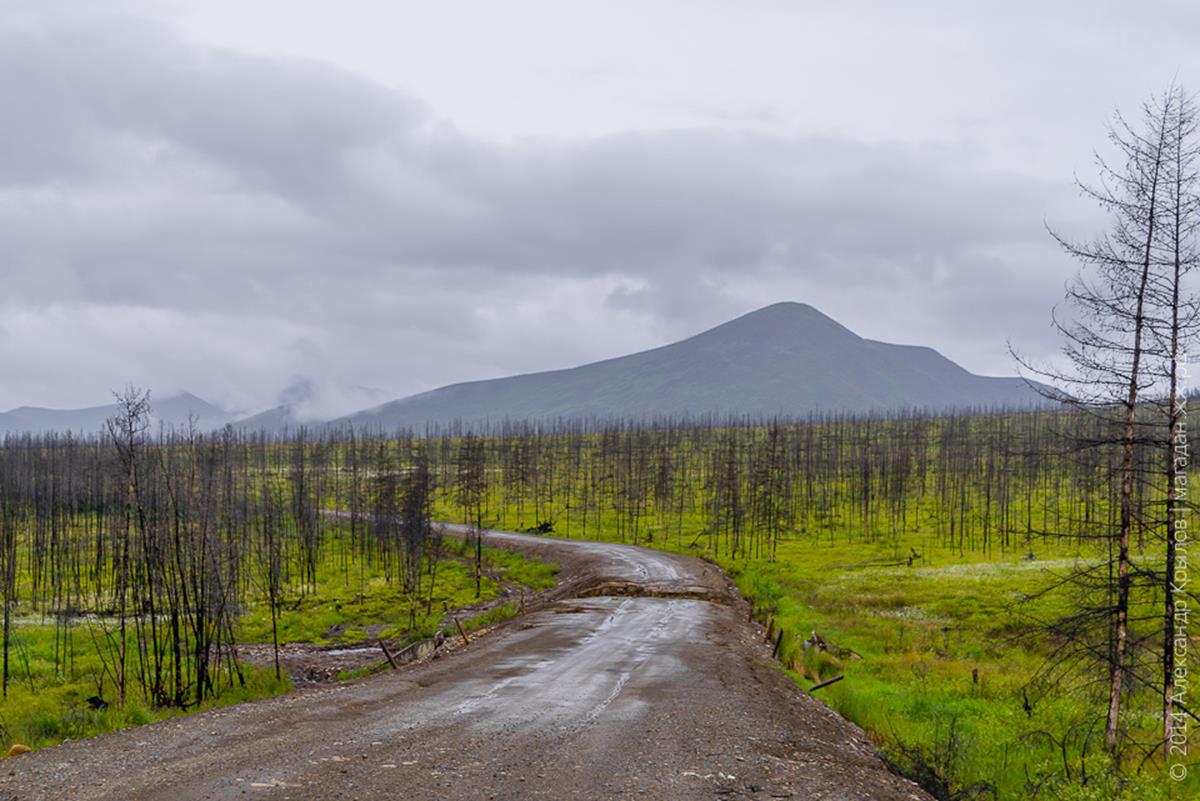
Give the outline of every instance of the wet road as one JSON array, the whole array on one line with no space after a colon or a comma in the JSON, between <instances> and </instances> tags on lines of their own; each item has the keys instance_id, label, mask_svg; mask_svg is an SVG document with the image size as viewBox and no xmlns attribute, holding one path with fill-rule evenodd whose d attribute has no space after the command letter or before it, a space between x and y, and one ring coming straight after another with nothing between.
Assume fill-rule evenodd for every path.
<instances>
[{"instance_id":1,"label":"wet road","mask_svg":"<svg viewBox=\"0 0 1200 801\"><path fill-rule=\"evenodd\" d=\"M37 752L0 765L0 801L259 798L282 799L585 799L800 798L859 799L924 798L911 784L890 774L858 730L794 687L769 661L769 650L719 572L699 560L625 546L494 532L487 544L518 548L561 563L563 581L539 607L458 652L400 672L165 722ZM622 595L603 594L618 585Z\"/></svg>"}]
</instances>

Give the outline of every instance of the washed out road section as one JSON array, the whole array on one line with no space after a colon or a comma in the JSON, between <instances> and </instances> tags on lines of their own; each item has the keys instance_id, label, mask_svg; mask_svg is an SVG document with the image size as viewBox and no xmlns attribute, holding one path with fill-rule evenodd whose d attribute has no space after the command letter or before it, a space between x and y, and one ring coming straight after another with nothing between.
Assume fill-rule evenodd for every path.
<instances>
[{"instance_id":1,"label":"washed out road section","mask_svg":"<svg viewBox=\"0 0 1200 801\"><path fill-rule=\"evenodd\" d=\"M523 550L561 565L560 583L519 617L449 656L360 682L325 687L177 719L47 749L0 763L0 801L261 799L574 799L910 799L927 798L914 784L891 773L859 730L801 691L770 661L770 648L719 570L701 560L629 546L490 531L486 544Z\"/></svg>"}]
</instances>

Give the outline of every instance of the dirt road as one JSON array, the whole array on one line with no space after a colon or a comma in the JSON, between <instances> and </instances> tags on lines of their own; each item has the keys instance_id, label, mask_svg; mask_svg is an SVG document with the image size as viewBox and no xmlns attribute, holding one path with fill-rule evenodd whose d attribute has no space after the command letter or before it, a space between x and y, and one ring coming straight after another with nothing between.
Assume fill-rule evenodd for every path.
<instances>
[{"instance_id":1,"label":"dirt road","mask_svg":"<svg viewBox=\"0 0 1200 801\"><path fill-rule=\"evenodd\" d=\"M71 743L0 762L0 801L258 799L472 799L771 799L925 799L917 787L889 772L859 730L804 694L770 664L768 647L720 572L700 560L620 545L567 541L494 532L487 544L528 550L562 565L561 583L521 617L451 655L412 668L354 683L325 687Z\"/></svg>"}]
</instances>

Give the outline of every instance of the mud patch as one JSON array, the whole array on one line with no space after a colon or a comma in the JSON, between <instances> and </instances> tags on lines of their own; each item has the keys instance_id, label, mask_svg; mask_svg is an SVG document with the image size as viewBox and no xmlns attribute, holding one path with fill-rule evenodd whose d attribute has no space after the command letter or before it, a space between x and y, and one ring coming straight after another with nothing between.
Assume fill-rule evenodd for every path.
<instances>
[{"instance_id":1,"label":"mud patch","mask_svg":"<svg viewBox=\"0 0 1200 801\"><path fill-rule=\"evenodd\" d=\"M605 581L582 588L572 595L577 598L612 597L641 597L703 601L727 606L733 604L733 599L727 594L703 587L688 587L668 586L617 581Z\"/></svg>"},{"instance_id":2,"label":"mud patch","mask_svg":"<svg viewBox=\"0 0 1200 801\"><path fill-rule=\"evenodd\" d=\"M336 681L341 673L354 671L383 660L384 654L377 644L364 642L351 644L317 645L306 643L291 643L279 646L279 661L281 670L286 673L296 687L318 685ZM239 657L246 662L263 667L270 668L274 666L274 653L272 644L239 645Z\"/></svg>"}]
</instances>

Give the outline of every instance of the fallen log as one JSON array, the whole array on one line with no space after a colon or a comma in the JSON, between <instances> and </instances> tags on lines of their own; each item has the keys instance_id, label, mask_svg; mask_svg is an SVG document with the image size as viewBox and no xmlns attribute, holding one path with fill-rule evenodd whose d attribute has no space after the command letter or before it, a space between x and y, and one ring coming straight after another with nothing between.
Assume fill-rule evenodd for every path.
<instances>
[{"instance_id":1,"label":"fallen log","mask_svg":"<svg viewBox=\"0 0 1200 801\"><path fill-rule=\"evenodd\" d=\"M808 691L810 693L843 680L845 675L840 674L824 681L819 682L811 687Z\"/></svg>"},{"instance_id":2,"label":"fallen log","mask_svg":"<svg viewBox=\"0 0 1200 801\"><path fill-rule=\"evenodd\" d=\"M393 670L397 670L398 666L393 656L387 647L382 637L378 642L378 643L389 664Z\"/></svg>"}]
</instances>

